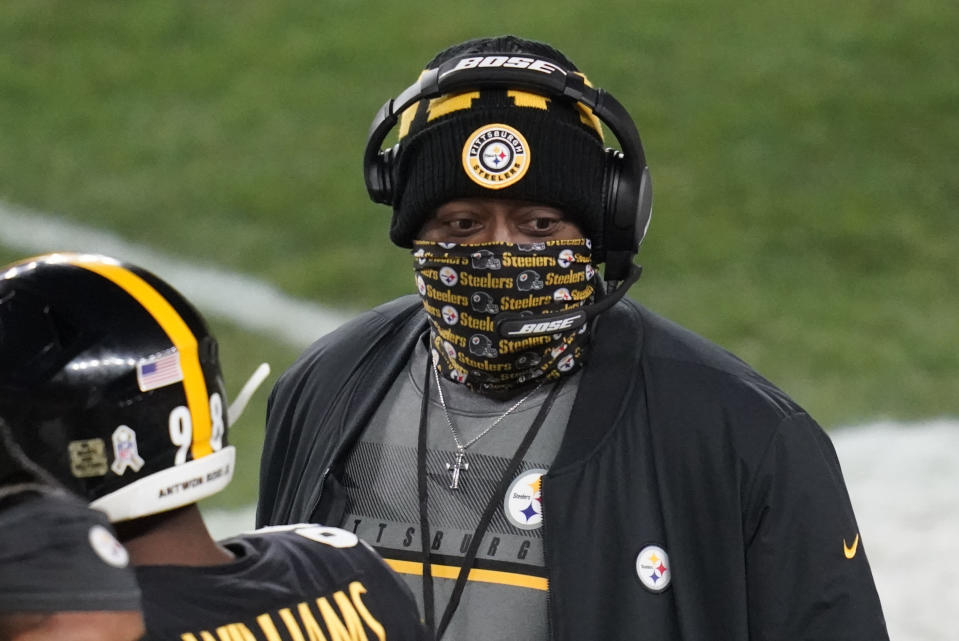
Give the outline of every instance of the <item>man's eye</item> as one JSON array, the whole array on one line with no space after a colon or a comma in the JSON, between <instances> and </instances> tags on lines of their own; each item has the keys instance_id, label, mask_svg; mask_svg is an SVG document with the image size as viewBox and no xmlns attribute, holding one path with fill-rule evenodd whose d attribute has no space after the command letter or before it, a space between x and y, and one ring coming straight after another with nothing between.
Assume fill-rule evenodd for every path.
<instances>
[{"instance_id":1,"label":"man's eye","mask_svg":"<svg viewBox=\"0 0 959 641\"><path fill-rule=\"evenodd\" d=\"M551 231L562 221L553 217L545 216L547 217L539 217L531 219L526 223L529 228L535 231L540 232Z\"/></svg>"}]
</instances>

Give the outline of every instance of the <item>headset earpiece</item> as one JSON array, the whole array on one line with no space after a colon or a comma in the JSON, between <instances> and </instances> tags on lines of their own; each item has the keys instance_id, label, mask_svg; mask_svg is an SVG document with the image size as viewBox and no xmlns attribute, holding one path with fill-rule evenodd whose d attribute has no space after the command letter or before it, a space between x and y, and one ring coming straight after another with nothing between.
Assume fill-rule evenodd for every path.
<instances>
[{"instance_id":1,"label":"headset earpiece","mask_svg":"<svg viewBox=\"0 0 959 641\"><path fill-rule=\"evenodd\" d=\"M398 145L394 145L388 149L381 151L369 162L365 163L365 178L370 199L379 204L393 205L395 196L393 182L394 165L393 160L396 154Z\"/></svg>"},{"instance_id":2,"label":"headset earpiece","mask_svg":"<svg viewBox=\"0 0 959 641\"><path fill-rule=\"evenodd\" d=\"M604 217L602 246L593 250L596 262L605 262L604 277L606 281L622 281L628 276L632 261L646 232L651 214L652 188L649 169L644 165L639 172L629 169L627 160L620 151L608 148L604 182Z\"/></svg>"}]
</instances>

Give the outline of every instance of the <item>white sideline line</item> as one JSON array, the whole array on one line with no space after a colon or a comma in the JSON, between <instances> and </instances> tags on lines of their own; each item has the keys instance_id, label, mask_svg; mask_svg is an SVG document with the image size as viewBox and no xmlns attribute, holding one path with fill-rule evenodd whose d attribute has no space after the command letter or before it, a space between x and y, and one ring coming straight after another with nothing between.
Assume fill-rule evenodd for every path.
<instances>
[{"instance_id":1,"label":"white sideline line","mask_svg":"<svg viewBox=\"0 0 959 641\"><path fill-rule=\"evenodd\" d=\"M72 251L101 253L150 270L171 284L206 313L231 321L241 327L274 336L295 347L304 347L347 320L350 316L311 302L290 297L264 281L212 267L188 262L124 240L117 235L83 226L53 215L37 212L0 202L0 244L25 253L23 257L56 251Z\"/></svg>"}]
</instances>

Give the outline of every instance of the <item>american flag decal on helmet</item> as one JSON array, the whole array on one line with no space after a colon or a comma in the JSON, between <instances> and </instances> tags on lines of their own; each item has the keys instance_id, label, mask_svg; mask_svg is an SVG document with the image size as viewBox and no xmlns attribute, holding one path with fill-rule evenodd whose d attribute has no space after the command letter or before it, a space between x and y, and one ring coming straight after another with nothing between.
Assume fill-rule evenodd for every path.
<instances>
[{"instance_id":1,"label":"american flag decal on helmet","mask_svg":"<svg viewBox=\"0 0 959 641\"><path fill-rule=\"evenodd\" d=\"M175 348L166 352L146 358L137 363L137 377L139 389L144 392L162 387L182 381L184 377L180 362L179 353Z\"/></svg>"}]
</instances>

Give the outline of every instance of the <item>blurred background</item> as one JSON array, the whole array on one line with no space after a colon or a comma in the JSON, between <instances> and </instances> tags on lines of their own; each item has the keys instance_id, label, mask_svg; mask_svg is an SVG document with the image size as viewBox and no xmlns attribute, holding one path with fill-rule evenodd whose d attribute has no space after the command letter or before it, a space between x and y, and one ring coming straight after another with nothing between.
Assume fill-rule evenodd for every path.
<instances>
[{"instance_id":1,"label":"blurred background","mask_svg":"<svg viewBox=\"0 0 959 641\"><path fill-rule=\"evenodd\" d=\"M512 33L560 47L599 86L611 91L632 113L643 139L655 186L653 220L639 259L646 271L630 296L738 354L797 399L827 430L879 421L911 422L959 417L959 170L959 3L868 0L746 3L732 0L585 3L551 0L450 4L353 1L145 0L128 3L87 0L5 0L0 5L0 263L45 250L108 250L153 269L195 298L219 334L229 390L234 395L259 361L274 367L266 389L307 343L357 311L413 290L409 255L386 239L390 211L367 200L360 163L370 121L383 102L405 88L438 50L469 37ZM254 502L267 391L261 390L232 433L243 472L226 492L208 501L211 509L239 509Z\"/></svg>"}]
</instances>

